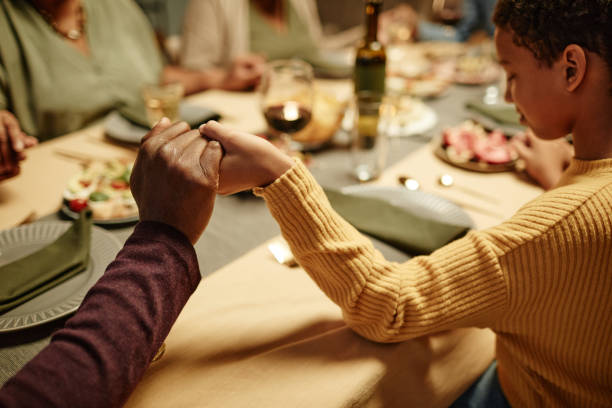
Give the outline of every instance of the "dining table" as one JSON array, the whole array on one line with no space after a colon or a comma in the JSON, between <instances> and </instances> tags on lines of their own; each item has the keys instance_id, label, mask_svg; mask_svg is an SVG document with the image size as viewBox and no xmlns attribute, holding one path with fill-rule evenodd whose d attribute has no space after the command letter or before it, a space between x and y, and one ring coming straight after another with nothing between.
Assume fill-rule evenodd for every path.
<instances>
[{"instance_id":1,"label":"dining table","mask_svg":"<svg viewBox=\"0 0 612 408\"><path fill-rule=\"evenodd\" d=\"M125 406L136 407L444 407L453 402L495 359L495 335L489 329L469 328L444 332L400 343L378 344L359 336L344 323L340 308L329 300L300 267L278 263L267 246L279 240L280 231L262 199L246 192L227 196L218 196L210 223L195 248L203 278L165 340L166 350L160 359L152 363ZM474 228L483 229L499 224L543 191L520 172L480 173L458 168L438 159L432 152L444 128L475 116L465 105L467 101L482 98L486 86L451 85L442 96L424 102L436 112L437 122L429 130L411 135L390 138L387 161L383 175L369 184L398 187L398 178L403 175L418 180L421 190L458 204L473 220ZM43 143L29 150L18 176L0 183L0 231L25 225L68 220L60 210L67 181L89 161L120 158L134 160L139 146L114 140L105 134L104 121L99 121L86 128ZM5 382L49 343L52 333L63 325L70 315L20 329L0 333L0 385ZM186 101L221 113L221 123L238 130L254 133L262 132L266 126L256 93L210 90L188 97ZM351 173L351 155L346 135L340 129L331 146L308 154L308 167L319 183L326 188L340 188L358 183ZM352 96L352 83L346 79L317 79L316 86L343 101ZM133 230L135 224L103 226L105 233L115 239L117 252ZM375 246L389 260L403 263L413 256L372 237ZM456 186L444 187L438 182L443 173L453 176ZM493 203L471 193L473 189L496 198Z\"/></svg>"}]
</instances>

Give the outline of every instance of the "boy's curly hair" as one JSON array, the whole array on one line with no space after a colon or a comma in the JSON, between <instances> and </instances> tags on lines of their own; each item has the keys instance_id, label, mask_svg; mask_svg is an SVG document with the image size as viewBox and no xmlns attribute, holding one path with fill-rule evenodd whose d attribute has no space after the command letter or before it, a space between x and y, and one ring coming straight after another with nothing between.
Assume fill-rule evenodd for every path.
<instances>
[{"instance_id":1,"label":"boy's curly hair","mask_svg":"<svg viewBox=\"0 0 612 408\"><path fill-rule=\"evenodd\" d=\"M543 61L550 67L559 57L567 45L576 44L599 55L605 60L612 76L612 0L499 0L492 20L498 27L509 29L513 32L513 40L516 45L528 48L538 60Z\"/></svg>"}]
</instances>

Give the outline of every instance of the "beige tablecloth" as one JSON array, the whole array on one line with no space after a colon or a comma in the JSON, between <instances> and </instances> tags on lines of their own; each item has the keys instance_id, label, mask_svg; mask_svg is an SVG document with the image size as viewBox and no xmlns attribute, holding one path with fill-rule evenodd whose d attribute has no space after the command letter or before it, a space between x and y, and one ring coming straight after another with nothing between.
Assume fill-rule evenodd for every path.
<instances>
[{"instance_id":1,"label":"beige tablecloth","mask_svg":"<svg viewBox=\"0 0 612 408\"><path fill-rule=\"evenodd\" d=\"M469 329L397 344L375 344L356 335L343 323L339 308L325 297L302 269L278 265L263 245L222 269L203 281L184 309L166 341L166 354L150 368L128 403L128 407L370 407L446 407L491 363L494 351L494 336L490 331Z\"/></svg>"}]
</instances>

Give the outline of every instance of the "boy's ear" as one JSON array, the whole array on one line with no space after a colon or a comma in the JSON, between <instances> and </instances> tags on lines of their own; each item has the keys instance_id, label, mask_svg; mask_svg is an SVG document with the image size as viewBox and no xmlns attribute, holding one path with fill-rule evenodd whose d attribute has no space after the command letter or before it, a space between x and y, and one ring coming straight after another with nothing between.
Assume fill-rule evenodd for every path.
<instances>
[{"instance_id":1,"label":"boy's ear","mask_svg":"<svg viewBox=\"0 0 612 408\"><path fill-rule=\"evenodd\" d=\"M581 46L574 44L570 44L565 49L562 55L561 61L565 76L566 90L569 92L573 92L579 87L583 80L587 69L587 57L585 51Z\"/></svg>"}]
</instances>

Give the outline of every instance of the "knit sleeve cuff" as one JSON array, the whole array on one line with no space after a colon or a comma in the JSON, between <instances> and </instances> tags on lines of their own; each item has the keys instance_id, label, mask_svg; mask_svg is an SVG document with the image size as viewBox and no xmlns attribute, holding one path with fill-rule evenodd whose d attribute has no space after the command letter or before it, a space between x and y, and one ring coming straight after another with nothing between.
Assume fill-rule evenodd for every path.
<instances>
[{"instance_id":1,"label":"knit sleeve cuff","mask_svg":"<svg viewBox=\"0 0 612 408\"><path fill-rule=\"evenodd\" d=\"M275 202L278 200L283 200L288 198L285 194L290 194L296 198L301 198L319 189L323 193L320 187L301 160L294 159L295 164L281 176L268 186L262 187L257 187L253 189L253 193L257 196L262 197L269 202Z\"/></svg>"}]
</instances>

